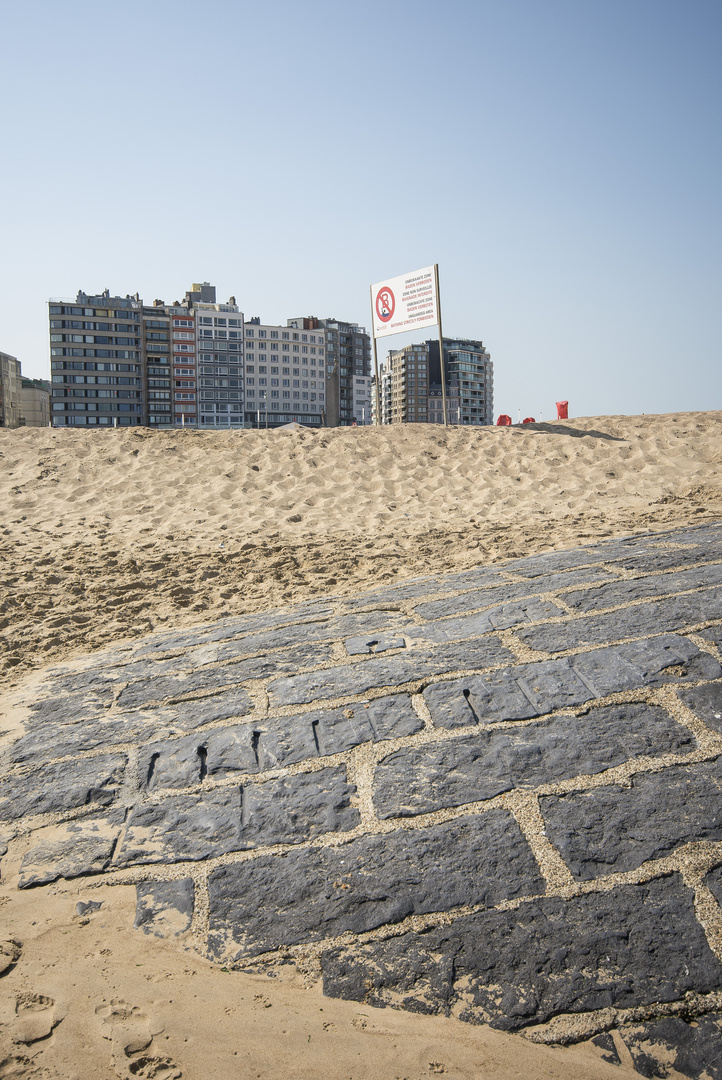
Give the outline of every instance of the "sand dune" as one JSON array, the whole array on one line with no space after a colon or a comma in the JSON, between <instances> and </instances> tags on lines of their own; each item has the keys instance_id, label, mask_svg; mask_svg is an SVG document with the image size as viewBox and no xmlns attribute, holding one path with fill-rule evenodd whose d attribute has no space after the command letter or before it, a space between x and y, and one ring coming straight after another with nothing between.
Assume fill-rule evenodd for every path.
<instances>
[{"instance_id":1,"label":"sand dune","mask_svg":"<svg viewBox=\"0 0 722 1080\"><path fill-rule=\"evenodd\" d=\"M30 667L169 623L185 624L332 591L344 593L390 578L472 565L609 536L717 517L722 511L720 412L589 418L521 427L466 429L416 425L312 431L158 432L147 430L95 432L34 429L0 431L0 564L2 568L0 611L0 665L13 681Z\"/></svg>"}]
</instances>

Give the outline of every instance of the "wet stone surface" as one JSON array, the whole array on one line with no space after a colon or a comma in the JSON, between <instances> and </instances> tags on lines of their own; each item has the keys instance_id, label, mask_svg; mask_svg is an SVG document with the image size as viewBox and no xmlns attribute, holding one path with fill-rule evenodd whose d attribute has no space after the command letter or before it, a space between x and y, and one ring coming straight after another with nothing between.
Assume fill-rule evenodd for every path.
<instances>
[{"instance_id":1,"label":"wet stone surface","mask_svg":"<svg viewBox=\"0 0 722 1080\"><path fill-rule=\"evenodd\" d=\"M643 535L388 585L370 591L158 634L47 670L38 681L0 700L0 848L3 889L47 888L60 878L105 877L137 887L137 932L180 940L227 966L268 965L302 956L321 968L325 993L520 1031L583 1012L598 1054L611 1065L631 1061L642 1076L722 1077L719 1054L722 999L722 525Z\"/></svg>"}]
</instances>

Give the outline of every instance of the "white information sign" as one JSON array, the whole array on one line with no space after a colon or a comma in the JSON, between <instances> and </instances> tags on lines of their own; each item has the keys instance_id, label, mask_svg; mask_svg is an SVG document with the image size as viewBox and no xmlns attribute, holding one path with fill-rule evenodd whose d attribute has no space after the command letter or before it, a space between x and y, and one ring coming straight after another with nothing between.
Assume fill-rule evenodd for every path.
<instances>
[{"instance_id":1,"label":"white information sign","mask_svg":"<svg viewBox=\"0 0 722 1080\"><path fill-rule=\"evenodd\" d=\"M435 265L421 269L371 286L373 312L373 333L376 338L388 336L437 324L438 319Z\"/></svg>"}]
</instances>

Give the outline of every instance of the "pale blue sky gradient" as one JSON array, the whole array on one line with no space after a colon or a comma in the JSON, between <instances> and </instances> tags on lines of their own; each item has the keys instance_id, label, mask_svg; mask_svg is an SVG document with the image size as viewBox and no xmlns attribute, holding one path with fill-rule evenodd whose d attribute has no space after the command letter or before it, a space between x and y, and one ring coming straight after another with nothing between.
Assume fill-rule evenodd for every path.
<instances>
[{"instance_id":1,"label":"pale blue sky gradient","mask_svg":"<svg viewBox=\"0 0 722 1080\"><path fill-rule=\"evenodd\" d=\"M0 207L0 349L18 356L29 375L49 374L46 299L86 290L178 300L194 281L210 280L223 300L233 293L247 315L273 322L308 313L370 323L369 283L438 261L446 334L483 338L495 363L495 412L552 417L555 399L569 398L571 416L722 408L720 266L720 136L722 5L718 0L365 0L361 3L132 0L121 5L0 0L2 56ZM380 341L382 351L409 339Z\"/></svg>"}]
</instances>

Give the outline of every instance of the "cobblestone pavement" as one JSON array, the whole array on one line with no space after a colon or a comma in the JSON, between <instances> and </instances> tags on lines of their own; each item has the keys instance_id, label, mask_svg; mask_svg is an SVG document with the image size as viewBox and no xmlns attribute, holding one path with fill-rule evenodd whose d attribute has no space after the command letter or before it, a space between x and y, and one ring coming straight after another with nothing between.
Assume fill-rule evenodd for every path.
<instances>
[{"instance_id":1,"label":"cobblestone pavement","mask_svg":"<svg viewBox=\"0 0 722 1080\"><path fill-rule=\"evenodd\" d=\"M150 637L45 672L42 680L10 697L7 714L25 725L5 741L0 790L0 851L19 872L9 883L23 890L86 874L137 885L137 927L152 935L177 935L228 968L295 962L334 996L481 1022L549 1042L594 1038L608 1061L633 1060L641 1075L722 1076L722 524L623 539L390 586L350 598L334 598Z\"/></svg>"}]
</instances>

